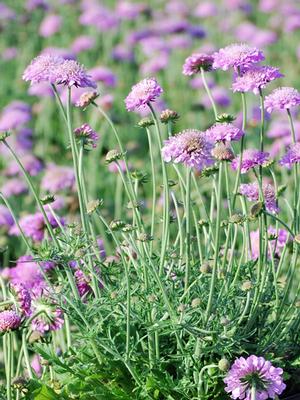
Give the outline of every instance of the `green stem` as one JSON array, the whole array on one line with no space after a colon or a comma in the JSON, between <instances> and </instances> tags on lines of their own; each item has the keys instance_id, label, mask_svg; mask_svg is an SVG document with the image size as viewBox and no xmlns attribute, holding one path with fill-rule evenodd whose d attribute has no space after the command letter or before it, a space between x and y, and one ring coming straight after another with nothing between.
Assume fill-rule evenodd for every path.
<instances>
[{"instance_id":1,"label":"green stem","mask_svg":"<svg viewBox=\"0 0 300 400\"><path fill-rule=\"evenodd\" d=\"M7 338L6 344L7 348L6 349L7 358L6 373L6 386L7 400L12 400L12 386L11 388L12 378L11 369L13 353L12 344L12 334L13 333L9 332L6 335L6 340Z\"/></svg>"},{"instance_id":2,"label":"green stem","mask_svg":"<svg viewBox=\"0 0 300 400\"><path fill-rule=\"evenodd\" d=\"M204 69L202 67L201 70L201 76L203 84L208 96L212 106L215 118L216 119L218 115L217 109L212 95L209 87L206 80L205 73Z\"/></svg>"},{"instance_id":3,"label":"green stem","mask_svg":"<svg viewBox=\"0 0 300 400\"><path fill-rule=\"evenodd\" d=\"M26 330L24 330L22 334L22 342L24 358L26 366L30 379L33 379L33 375L31 366L28 351L26 337Z\"/></svg>"},{"instance_id":4,"label":"green stem","mask_svg":"<svg viewBox=\"0 0 300 400\"><path fill-rule=\"evenodd\" d=\"M147 127L146 129L148 140L149 149L151 164L151 168L152 188L152 208L151 213L152 211L151 218L151 229L150 233L153 238L154 234L155 219L156 199L156 180L155 163L151 138L150 131ZM153 243L151 240L150 247L150 254L152 254Z\"/></svg>"},{"instance_id":5,"label":"green stem","mask_svg":"<svg viewBox=\"0 0 300 400\"><path fill-rule=\"evenodd\" d=\"M191 187L190 189L191 183L191 168L187 168L186 175L186 200L185 204L186 208L185 212L186 220L186 255L185 264L186 262L185 269L184 289L186 292L189 286L190 274L190 270L191 248L191 223L190 219L191 199Z\"/></svg>"}]
</instances>

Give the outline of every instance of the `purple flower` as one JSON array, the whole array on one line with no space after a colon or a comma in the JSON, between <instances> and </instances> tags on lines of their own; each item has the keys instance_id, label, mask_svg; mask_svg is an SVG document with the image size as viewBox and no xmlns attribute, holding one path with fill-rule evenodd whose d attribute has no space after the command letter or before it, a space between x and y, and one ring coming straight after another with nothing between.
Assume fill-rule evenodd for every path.
<instances>
[{"instance_id":1,"label":"purple flower","mask_svg":"<svg viewBox=\"0 0 300 400\"><path fill-rule=\"evenodd\" d=\"M23 216L19 221L20 226L26 236L30 237L34 241L40 242L44 239L46 228L45 220L43 214L38 212L34 214ZM51 213L46 213L49 221L53 229L54 228L58 227L58 223ZM15 225L10 229L10 233L14 235L20 235L19 228ZM60 223L64 223L63 219L61 219Z\"/></svg>"},{"instance_id":2,"label":"purple flower","mask_svg":"<svg viewBox=\"0 0 300 400\"><path fill-rule=\"evenodd\" d=\"M91 78L88 74L85 68L76 61L74 60L64 60L64 62L58 65L54 72L55 78L55 84L62 84L70 87L72 86L84 88L85 87L89 87L96 88L97 86L95 82Z\"/></svg>"},{"instance_id":3,"label":"purple flower","mask_svg":"<svg viewBox=\"0 0 300 400\"><path fill-rule=\"evenodd\" d=\"M27 316L27 317L31 315L31 296L29 290L21 283L16 283L11 285L11 291L16 301L17 305L17 307L21 315Z\"/></svg>"},{"instance_id":4,"label":"purple flower","mask_svg":"<svg viewBox=\"0 0 300 400\"><path fill-rule=\"evenodd\" d=\"M251 399L251 389L253 385L256 385L256 400L265 400L269 398L275 399L275 397L283 392L286 386L283 382L282 375L284 371L280 368L276 368L268 361L262 357L258 357L253 354L246 359L243 357L236 359L224 380L226 386L225 390L227 393L231 393L231 398L249 400Z\"/></svg>"},{"instance_id":5,"label":"purple flower","mask_svg":"<svg viewBox=\"0 0 300 400\"><path fill-rule=\"evenodd\" d=\"M211 91L211 94L216 104L222 107L227 107L231 104L231 100L227 90L225 88L221 87L213 87ZM212 107L211 102L207 94L206 95L202 97L202 103L206 108L210 108Z\"/></svg>"},{"instance_id":6,"label":"purple flower","mask_svg":"<svg viewBox=\"0 0 300 400\"><path fill-rule=\"evenodd\" d=\"M21 324L21 318L15 311L11 310L6 310L1 312L0 313L0 332L3 333L8 332L8 331L17 329Z\"/></svg>"},{"instance_id":7,"label":"purple flower","mask_svg":"<svg viewBox=\"0 0 300 400\"><path fill-rule=\"evenodd\" d=\"M97 144L95 143L98 141L99 137L97 133L93 130L89 124L85 123L79 127L74 130L75 135L79 140L83 142L84 146L96 148Z\"/></svg>"},{"instance_id":8,"label":"purple flower","mask_svg":"<svg viewBox=\"0 0 300 400\"><path fill-rule=\"evenodd\" d=\"M7 207L1 204L0 205L0 227L5 227L3 228L9 229L14 223L14 221L10 212Z\"/></svg>"},{"instance_id":9,"label":"purple flower","mask_svg":"<svg viewBox=\"0 0 300 400\"><path fill-rule=\"evenodd\" d=\"M280 229L276 230L274 227L270 226L268 229L268 236L274 236L274 239L268 241L269 245L268 250L268 257L271 258L271 250L276 256L280 256L283 249L286 243L289 239L289 233L284 229ZM260 237L259 230L250 232L251 248L251 258L256 259L260 256Z\"/></svg>"},{"instance_id":10,"label":"purple flower","mask_svg":"<svg viewBox=\"0 0 300 400\"><path fill-rule=\"evenodd\" d=\"M209 139L215 142L221 141L226 142L235 141L240 140L244 133L242 130L230 123L216 123L210 128L205 131L205 133Z\"/></svg>"},{"instance_id":11,"label":"purple flower","mask_svg":"<svg viewBox=\"0 0 300 400\"><path fill-rule=\"evenodd\" d=\"M99 66L89 70L88 72L93 80L97 82L101 82L105 85L109 87L115 87L117 82L117 78L116 76L109 68L101 66Z\"/></svg>"},{"instance_id":12,"label":"purple flower","mask_svg":"<svg viewBox=\"0 0 300 400\"><path fill-rule=\"evenodd\" d=\"M300 142L296 142L298 143L291 144L287 152L281 159L279 162L280 165L285 166L289 168L291 168L293 164L298 163L300 162Z\"/></svg>"},{"instance_id":13,"label":"purple flower","mask_svg":"<svg viewBox=\"0 0 300 400\"><path fill-rule=\"evenodd\" d=\"M168 162L172 161L175 163L182 163L187 166L197 168L195 169L201 170L206 167L212 165L214 162L211 152L213 148L212 142L208 140L206 134L194 129L189 129L184 131L183 131L165 141L162 150L162 154L164 161Z\"/></svg>"},{"instance_id":14,"label":"purple flower","mask_svg":"<svg viewBox=\"0 0 300 400\"><path fill-rule=\"evenodd\" d=\"M27 192L28 190L27 186L21 179L17 178L13 178L5 182L1 188L1 192L2 192L4 196L8 198L12 196L18 196Z\"/></svg>"},{"instance_id":15,"label":"purple flower","mask_svg":"<svg viewBox=\"0 0 300 400\"><path fill-rule=\"evenodd\" d=\"M60 30L62 22L62 18L59 15L51 14L45 17L41 23L39 30L40 35L43 37L49 37L53 35Z\"/></svg>"},{"instance_id":16,"label":"purple flower","mask_svg":"<svg viewBox=\"0 0 300 400\"><path fill-rule=\"evenodd\" d=\"M82 297L90 293L92 293L92 289L90 285L91 281L91 278L86 275L82 270L78 269L74 273L76 285L80 296Z\"/></svg>"},{"instance_id":17,"label":"purple flower","mask_svg":"<svg viewBox=\"0 0 300 400\"><path fill-rule=\"evenodd\" d=\"M32 322L32 329L39 332L43 334L50 331L54 331L58 330L63 326L64 322L63 312L51 298L47 291L43 291L32 298L32 304L33 312L36 313L42 311Z\"/></svg>"},{"instance_id":18,"label":"purple flower","mask_svg":"<svg viewBox=\"0 0 300 400\"><path fill-rule=\"evenodd\" d=\"M83 51L85 51L91 49L95 46L95 38L91 36L85 35L81 35L83 36L78 36L74 41L71 46L72 51L76 54L80 53Z\"/></svg>"},{"instance_id":19,"label":"purple flower","mask_svg":"<svg viewBox=\"0 0 300 400\"><path fill-rule=\"evenodd\" d=\"M60 166L53 164L48 164L46 171L41 183L41 187L45 190L51 193L56 193L63 190L68 189L73 189L75 182L75 177L74 173L73 168L66 166Z\"/></svg>"},{"instance_id":20,"label":"purple flower","mask_svg":"<svg viewBox=\"0 0 300 400\"><path fill-rule=\"evenodd\" d=\"M290 109L300 104L300 93L295 89L291 87L281 87L276 89L269 95L265 99L264 105L266 110L270 113L276 110L286 109Z\"/></svg>"},{"instance_id":21,"label":"purple flower","mask_svg":"<svg viewBox=\"0 0 300 400\"><path fill-rule=\"evenodd\" d=\"M202 69L205 71L210 71L212 67L214 61L214 57L211 55L200 53L194 53L186 59L184 64L183 67L182 74L190 76L197 73Z\"/></svg>"},{"instance_id":22,"label":"purple flower","mask_svg":"<svg viewBox=\"0 0 300 400\"><path fill-rule=\"evenodd\" d=\"M33 259L31 255L27 255L19 258L15 267L9 268L7 272L8 274L8 278L12 284L21 284L27 289L31 291L36 290L42 287L45 287L45 282L41 271L39 266Z\"/></svg>"},{"instance_id":23,"label":"purple flower","mask_svg":"<svg viewBox=\"0 0 300 400\"><path fill-rule=\"evenodd\" d=\"M169 56L166 52L161 52L161 53L152 58L140 65L140 70L142 75L144 75L153 74L165 69L167 66L169 62Z\"/></svg>"},{"instance_id":24,"label":"purple flower","mask_svg":"<svg viewBox=\"0 0 300 400\"><path fill-rule=\"evenodd\" d=\"M31 85L42 82L48 82L53 84L56 83L56 69L65 61L62 57L50 55L51 54L44 54L35 58L25 70L22 77L26 81L30 81Z\"/></svg>"},{"instance_id":25,"label":"purple flower","mask_svg":"<svg viewBox=\"0 0 300 400\"><path fill-rule=\"evenodd\" d=\"M32 176L36 176L40 172L41 172L43 168L43 164L41 160L37 158L32 154L28 153L25 154L19 157L20 160L23 165L25 170ZM5 172L8 176L21 175L22 175L22 172L18 164L14 159L10 164L5 171Z\"/></svg>"},{"instance_id":26,"label":"purple flower","mask_svg":"<svg viewBox=\"0 0 300 400\"><path fill-rule=\"evenodd\" d=\"M213 66L214 69L221 69L225 71L233 67L237 72L239 68L240 69L244 70L252 65L261 61L265 58L262 51L254 47L252 47L246 44L233 44L221 49L213 54L214 59Z\"/></svg>"},{"instance_id":27,"label":"purple flower","mask_svg":"<svg viewBox=\"0 0 300 400\"><path fill-rule=\"evenodd\" d=\"M258 151L260 150L254 149L248 149L243 152L243 154L241 168L241 173L243 174L250 170L252 168L259 166L263 166L268 162L269 158L269 153ZM240 156L238 156L232 161L231 165L233 170L237 170L239 167L240 160Z\"/></svg>"},{"instance_id":28,"label":"purple flower","mask_svg":"<svg viewBox=\"0 0 300 400\"><path fill-rule=\"evenodd\" d=\"M155 78L149 78L141 81L132 87L131 91L125 100L126 107L128 111L135 111L135 110L139 111L145 109L147 105L151 102L155 101L156 98L159 97L163 90L157 82Z\"/></svg>"},{"instance_id":29,"label":"purple flower","mask_svg":"<svg viewBox=\"0 0 300 400\"><path fill-rule=\"evenodd\" d=\"M270 212L277 213L280 211L277 205L276 197L275 194L274 189L272 185L264 182L262 188L266 210ZM240 194L244 195L250 201L258 201L259 199L259 187L257 182L253 182L255 183L245 184L241 184L239 190Z\"/></svg>"},{"instance_id":30,"label":"purple flower","mask_svg":"<svg viewBox=\"0 0 300 400\"><path fill-rule=\"evenodd\" d=\"M248 92L252 91L256 95L260 93L260 89L265 88L268 83L276 79L280 78L284 76L280 73L278 68L269 66L253 66L245 72L240 76L236 76L232 88L234 92Z\"/></svg>"},{"instance_id":31,"label":"purple flower","mask_svg":"<svg viewBox=\"0 0 300 400\"><path fill-rule=\"evenodd\" d=\"M27 110L12 107L12 108L5 108L0 118L0 131L4 131L13 130L19 128L31 120L31 112Z\"/></svg>"}]
</instances>

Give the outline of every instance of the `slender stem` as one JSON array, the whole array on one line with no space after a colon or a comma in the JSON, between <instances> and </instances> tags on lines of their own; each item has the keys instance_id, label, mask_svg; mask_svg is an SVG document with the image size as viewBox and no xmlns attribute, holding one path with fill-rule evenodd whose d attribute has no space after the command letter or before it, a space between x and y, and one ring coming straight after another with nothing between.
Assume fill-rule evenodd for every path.
<instances>
[{"instance_id":1,"label":"slender stem","mask_svg":"<svg viewBox=\"0 0 300 400\"><path fill-rule=\"evenodd\" d=\"M256 400L256 387L254 383L253 382L253 386L251 388L251 400Z\"/></svg>"},{"instance_id":2,"label":"slender stem","mask_svg":"<svg viewBox=\"0 0 300 400\"><path fill-rule=\"evenodd\" d=\"M6 375L6 386L7 400L12 400L12 386L11 388L12 378L11 369L13 353L12 344L12 334L13 333L9 332L6 335L6 347L7 345L6 352L7 356Z\"/></svg>"},{"instance_id":3,"label":"slender stem","mask_svg":"<svg viewBox=\"0 0 300 400\"><path fill-rule=\"evenodd\" d=\"M202 67L201 70L201 76L203 84L208 96L212 106L215 118L216 119L218 115L217 109L212 95L209 87L206 80L205 73L204 69Z\"/></svg>"},{"instance_id":4,"label":"slender stem","mask_svg":"<svg viewBox=\"0 0 300 400\"><path fill-rule=\"evenodd\" d=\"M186 201L185 205L186 209L185 211L186 223L186 250L185 267L185 271L184 290L187 291L189 286L190 274L190 270L191 248L191 223L190 218L191 218L190 214L191 204L191 192L190 188L191 184L191 168L187 168L186 175Z\"/></svg>"},{"instance_id":5,"label":"slender stem","mask_svg":"<svg viewBox=\"0 0 300 400\"><path fill-rule=\"evenodd\" d=\"M217 215L216 222L215 245L215 250L213 267L211 280L210 287L209 297L207 306L206 311L205 321L207 323L210 316L215 288L217 275L217 270L219 257L220 237L220 224L221 210L222 188L222 176L223 164L224 163L220 162L219 167L218 187L217 200Z\"/></svg>"},{"instance_id":6,"label":"slender stem","mask_svg":"<svg viewBox=\"0 0 300 400\"><path fill-rule=\"evenodd\" d=\"M156 180L155 163L151 138L150 130L147 127L146 129L148 140L149 149L151 164L151 168L152 188L152 197L151 224L151 228L150 233L153 238L154 234L155 218L156 198ZM152 254L153 243L151 240L150 247L150 254Z\"/></svg>"},{"instance_id":7,"label":"slender stem","mask_svg":"<svg viewBox=\"0 0 300 400\"><path fill-rule=\"evenodd\" d=\"M296 230L298 230L299 229L298 212L298 167L296 162L293 166L293 174L294 184L293 191L294 195L293 204L293 221L294 221L293 225ZM296 142L296 138L294 125L293 120L291 113L289 109L287 109L287 112L290 125L292 142L293 144Z\"/></svg>"},{"instance_id":8,"label":"slender stem","mask_svg":"<svg viewBox=\"0 0 300 400\"><path fill-rule=\"evenodd\" d=\"M24 358L25 362L29 377L32 379L33 379L33 375L31 366L28 351L26 337L26 330L24 330L22 334L22 342Z\"/></svg>"}]
</instances>

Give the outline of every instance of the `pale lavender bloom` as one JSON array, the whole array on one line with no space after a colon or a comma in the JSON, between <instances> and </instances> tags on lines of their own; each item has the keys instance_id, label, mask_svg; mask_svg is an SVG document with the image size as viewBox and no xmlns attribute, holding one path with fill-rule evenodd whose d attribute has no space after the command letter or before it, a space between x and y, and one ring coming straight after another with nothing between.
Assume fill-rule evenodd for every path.
<instances>
[{"instance_id":1,"label":"pale lavender bloom","mask_svg":"<svg viewBox=\"0 0 300 400\"><path fill-rule=\"evenodd\" d=\"M18 329L21 324L21 318L15 311L11 310L6 310L1 312L0 313L0 332L2 333L9 332L7 331Z\"/></svg>"},{"instance_id":2,"label":"pale lavender bloom","mask_svg":"<svg viewBox=\"0 0 300 400\"><path fill-rule=\"evenodd\" d=\"M82 297L90 293L92 293L91 282L91 277L87 276L82 270L78 269L74 273L76 285L80 296Z\"/></svg>"},{"instance_id":3,"label":"pale lavender bloom","mask_svg":"<svg viewBox=\"0 0 300 400\"><path fill-rule=\"evenodd\" d=\"M19 128L31 120L31 111L30 106L25 103L21 102L13 102L4 108L0 118L0 131L14 130Z\"/></svg>"},{"instance_id":4,"label":"pale lavender bloom","mask_svg":"<svg viewBox=\"0 0 300 400\"><path fill-rule=\"evenodd\" d=\"M24 81L30 81L31 85L42 82L48 82L53 84L56 83L56 73L57 69L65 60L61 57L48 54L43 54L33 59L30 64L25 70L22 77Z\"/></svg>"},{"instance_id":5,"label":"pale lavender bloom","mask_svg":"<svg viewBox=\"0 0 300 400\"><path fill-rule=\"evenodd\" d=\"M268 212L277 213L280 211L280 210L277 205L276 197L274 189L272 185L267 183L263 183L262 188L265 205ZM239 190L240 194L244 195L250 201L258 201L259 199L259 187L257 182L246 184L241 184Z\"/></svg>"},{"instance_id":6,"label":"pale lavender bloom","mask_svg":"<svg viewBox=\"0 0 300 400\"><path fill-rule=\"evenodd\" d=\"M63 190L73 189L75 184L75 177L74 172L72 167L66 166L61 166L54 164L48 164L43 178L41 184L42 189L51 193L56 193Z\"/></svg>"},{"instance_id":7,"label":"pale lavender bloom","mask_svg":"<svg viewBox=\"0 0 300 400\"><path fill-rule=\"evenodd\" d=\"M43 169L43 164L41 160L40 160L32 154L28 153L21 155L19 158L24 168L31 176L35 176L39 174ZM22 175L22 172L18 164L14 159L9 165L5 171L5 172L8 176L21 175Z\"/></svg>"},{"instance_id":8,"label":"pale lavender bloom","mask_svg":"<svg viewBox=\"0 0 300 400\"><path fill-rule=\"evenodd\" d=\"M48 82L39 82L41 83L37 83L30 86L28 90L28 94L32 96L43 97L53 97L54 95L53 91L51 87Z\"/></svg>"},{"instance_id":9,"label":"pale lavender bloom","mask_svg":"<svg viewBox=\"0 0 300 400\"><path fill-rule=\"evenodd\" d=\"M10 290L16 301L18 310L19 311L21 315L27 316L27 317L31 315L31 295L28 289L21 283L13 283L15 284L11 284Z\"/></svg>"},{"instance_id":10,"label":"pale lavender bloom","mask_svg":"<svg viewBox=\"0 0 300 400\"><path fill-rule=\"evenodd\" d=\"M101 82L105 85L109 87L115 87L117 82L117 78L115 74L108 68L103 66L99 66L89 70L88 72L92 79L97 82Z\"/></svg>"},{"instance_id":11,"label":"pale lavender bloom","mask_svg":"<svg viewBox=\"0 0 300 400\"><path fill-rule=\"evenodd\" d=\"M28 11L32 11L38 8L40 8L44 10L47 10L49 6L47 0L27 0L26 4L26 8Z\"/></svg>"},{"instance_id":12,"label":"pale lavender bloom","mask_svg":"<svg viewBox=\"0 0 300 400\"><path fill-rule=\"evenodd\" d=\"M163 91L164 90L160 87L155 78L149 78L141 81L132 87L131 91L125 100L126 107L128 111L137 111L145 109L148 104L154 101L158 97L160 96Z\"/></svg>"},{"instance_id":13,"label":"pale lavender bloom","mask_svg":"<svg viewBox=\"0 0 300 400\"><path fill-rule=\"evenodd\" d=\"M264 104L266 110L270 113L275 110L290 109L299 105L300 105L300 94L295 88L289 87L281 87L274 90L270 95L266 96Z\"/></svg>"},{"instance_id":14,"label":"pale lavender bloom","mask_svg":"<svg viewBox=\"0 0 300 400\"><path fill-rule=\"evenodd\" d=\"M247 172L252 168L254 168L258 166L264 166L269 160L269 153L258 151L260 150L254 149L248 149L243 152L243 154L241 166L241 173L243 174ZM239 155L232 161L231 165L233 170L238 170L240 161L240 155Z\"/></svg>"},{"instance_id":15,"label":"pale lavender bloom","mask_svg":"<svg viewBox=\"0 0 300 400\"><path fill-rule=\"evenodd\" d=\"M300 142L296 142L298 143L291 144L287 152L281 159L279 162L280 165L285 166L288 168L292 168L293 164L298 163L300 162Z\"/></svg>"},{"instance_id":16,"label":"pale lavender bloom","mask_svg":"<svg viewBox=\"0 0 300 400\"><path fill-rule=\"evenodd\" d=\"M157 54L169 53L170 51L170 46L169 46L164 38L156 36L151 36L149 37L143 38L139 43L144 54L148 57L153 57L157 58Z\"/></svg>"},{"instance_id":17,"label":"pale lavender bloom","mask_svg":"<svg viewBox=\"0 0 300 400\"><path fill-rule=\"evenodd\" d=\"M182 73L185 75L190 76L197 73L202 69L205 71L210 71L212 67L214 59L212 55L210 55L202 53L194 53L186 59L184 64L183 66Z\"/></svg>"},{"instance_id":18,"label":"pale lavender bloom","mask_svg":"<svg viewBox=\"0 0 300 400\"><path fill-rule=\"evenodd\" d=\"M226 385L225 390L227 393L231 393L231 398L249 400L251 399L251 388L254 381L256 385L256 399L259 400L274 399L283 392L286 386L283 382L282 375L284 371L280 368L276 368L268 361L262 357L258 357L253 354L246 359L243 357L237 358L231 367L224 381Z\"/></svg>"},{"instance_id":19,"label":"pale lavender bloom","mask_svg":"<svg viewBox=\"0 0 300 400\"><path fill-rule=\"evenodd\" d=\"M156 57L152 58L140 65L140 70L142 75L146 76L150 74L155 74L162 70L165 70L168 65L169 61L169 55L166 53L162 52L161 54L157 54Z\"/></svg>"},{"instance_id":20,"label":"pale lavender bloom","mask_svg":"<svg viewBox=\"0 0 300 400\"><path fill-rule=\"evenodd\" d=\"M0 227L3 227L7 229L11 228L14 224L14 221L12 216L10 212L7 207L2 204L0 204Z\"/></svg>"},{"instance_id":21,"label":"pale lavender bloom","mask_svg":"<svg viewBox=\"0 0 300 400\"><path fill-rule=\"evenodd\" d=\"M116 12L118 16L124 19L129 20L134 20L143 12L147 9L146 5L142 3L133 3L129 1L121 0L123 1L118 2L117 6L116 7Z\"/></svg>"},{"instance_id":22,"label":"pale lavender bloom","mask_svg":"<svg viewBox=\"0 0 300 400\"><path fill-rule=\"evenodd\" d=\"M2 53L2 59L6 61L9 61L16 58L18 54L18 49L15 47L9 47L5 49L4 49Z\"/></svg>"},{"instance_id":23,"label":"pale lavender bloom","mask_svg":"<svg viewBox=\"0 0 300 400\"><path fill-rule=\"evenodd\" d=\"M96 142L100 139L97 133L93 130L89 124L85 123L79 127L74 130L75 135L78 139L82 140L84 145L91 146L96 149L97 144Z\"/></svg>"},{"instance_id":24,"label":"pale lavender bloom","mask_svg":"<svg viewBox=\"0 0 300 400\"><path fill-rule=\"evenodd\" d=\"M194 89L203 89L204 87L203 81L201 77L199 76L197 76L193 78L189 81L190 86ZM206 79L208 87L211 89L215 86L215 82L213 77L210 74Z\"/></svg>"},{"instance_id":25,"label":"pale lavender bloom","mask_svg":"<svg viewBox=\"0 0 300 400\"><path fill-rule=\"evenodd\" d=\"M236 76L234 81L232 85L233 92L248 92L252 91L254 94L258 95L261 89L265 88L268 83L284 76L280 73L278 68L269 66L253 66L246 71L240 76Z\"/></svg>"},{"instance_id":26,"label":"pale lavender bloom","mask_svg":"<svg viewBox=\"0 0 300 400\"><path fill-rule=\"evenodd\" d=\"M116 61L120 61L133 62L135 57L134 58L134 53L131 48L125 45L121 44L120 44L116 46L115 46L112 51L112 58Z\"/></svg>"},{"instance_id":27,"label":"pale lavender bloom","mask_svg":"<svg viewBox=\"0 0 300 400\"><path fill-rule=\"evenodd\" d=\"M182 49L186 50L184 49L188 48L192 46L192 40L188 35L184 34L175 34L177 35L173 35L169 38L168 43L169 47L174 50Z\"/></svg>"},{"instance_id":28,"label":"pale lavender bloom","mask_svg":"<svg viewBox=\"0 0 300 400\"><path fill-rule=\"evenodd\" d=\"M39 332L43 334L51 331L55 331L61 329L64 323L64 319L63 312L54 302L49 295L48 291L43 291L32 297L32 304L33 312L37 313L40 311L45 311L38 315L32 322L32 329Z\"/></svg>"},{"instance_id":29,"label":"pale lavender bloom","mask_svg":"<svg viewBox=\"0 0 300 400\"><path fill-rule=\"evenodd\" d=\"M220 106L225 108L229 106L231 103L231 99L228 92L225 88L217 86L212 88L211 93L212 96L216 104ZM206 94L201 98L202 103L205 107L206 108L210 108L212 107L211 100L210 100L208 95Z\"/></svg>"},{"instance_id":30,"label":"pale lavender bloom","mask_svg":"<svg viewBox=\"0 0 300 400\"><path fill-rule=\"evenodd\" d=\"M80 35L82 36L78 36L73 42L71 46L72 51L76 54L78 54L84 51L92 49L95 45L95 38L91 36L85 35Z\"/></svg>"},{"instance_id":31,"label":"pale lavender bloom","mask_svg":"<svg viewBox=\"0 0 300 400\"><path fill-rule=\"evenodd\" d=\"M13 284L21 284L27 289L31 291L45 286L45 282L42 273L38 264L34 261L32 256L27 255L19 258L15 267L9 268L7 272L9 280Z\"/></svg>"},{"instance_id":32,"label":"pale lavender bloom","mask_svg":"<svg viewBox=\"0 0 300 400\"><path fill-rule=\"evenodd\" d=\"M41 55L49 55L62 58L65 60L76 60L76 56L73 51L72 51L69 49L57 47L50 46L52 47L48 47L44 48L40 54Z\"/></svg>"},{"instance_id":33,"label":"pale lavender bloom","mask_svg":"<svg viewBox=\"0 0 300 400\"><path fill-rule=\"evenodd\" d=\"M275 227L270 226L268 229L268 236L274 236L274 239L268 240L269 244L268 251L268 258L271 258L271 251L275 256L280 257L283 249L289 239L289 234L287 230L283 229L278 229L278 232ZM255 259L259 258L260 252L260 237L259 229L250 232L251 248L251 259Z\"/></svg>"},{"instance_id":34,"label":"pale lavender bloom","mask_svg":"<svg viewBox=\"0 0 300 400\"><path fill-rule=\"evenodd\" d=\"M240 140L244 133L242 130L230 123L217 123L205 131L205 133L209 139L215 142L221 141L225 142L236 141Z\"/></svg>"},{"instance_id":35,"label":"pale lavender bloom","mask_svg":"<svg viewBox=\"0 0 300 400\"><path fill-rule=\"evenodd\" d=\"M53 35L59 31L61 27L62 23L62 19L60 15L50 14L45 17L41 23L39 30L40 35L43 37L49 37Z\"/></svg>"},{"instance_id":36,"label":"pale lavender bloom","mask_svg":"<svg viewBox=\"0 0 300 400\"><path fill-rule=\"evenodd\" d=\"M190 25L187 30L188 34L193 38L195 38L200 39L205 37L206 36L206 32L201 26L197 25Z\"/></svg>"},{"instance_id":37,"label":"pale lavender bloom","mask_svg":"<svg viewBox=\"0 0 300 400\"><path fill-rule=\"evenodd\" d=\"M82 87L80 88L89 87L96 88L97 86L95 82L91 78L84 67L74 60L64 60L64 62L58 65L54 71L55 79L55 84L61 84L65 85L69 87L75 86L76 87Z\"/></svg>"},{"instance_id":38,"label":"pale lavender bloom","mask_svg":"<svg viewBox=\"0 0 300 400\"><path fill-rule=\"evenodd\" d=\"M0 5L0 21L3 21L12 20L16 18L16 14L14 10L9 7L4 3L1 2Z\"/></svg>"},{"instance_id":39,"label":"pale lavender bloom","mask_svg":"<svg viewBox=\"0 0 300 400\"><path fill-rule=\"evenodd\" d=\"M19 224L25 235L30 238L34 241L39 242L43 240L45 235L46 227L45 220L43 214L38 212L38 213L27 215L19 219ZM51 213L46 213L49 221L53 229L54 228L58 227L58 223L54 217ZM20 232L18 226L14 225L10 230L11 234L19 236ZM64 220L60 219L60 223L64 224Z\"/></svg>"},{"instance_id":40,"label":"pale lavender bloom","mask_svg":"<svg viewBox=\"0 0 300 400\"><path fill-rule=\"evenodd\" d=\"M194 129L188 129L181 132L176 135L171 137L165 141L162 150L162 155L165 162L183 163L185 166L196 168L197 170L201 170L213 164L214 162L211 152L213 148L212 142L208 140L206 135L202 132Z\"/></svg>"},{"instance_id":41,"label":"pale lavender bloom","mask_svg":"<svg viewBox=\"0 0 300 400\"><path fill-rule=\"evenodd\" d=\"M79 21L82 25L91 26L95 26L99 31L104 32L116 28L119 24L119 19L115 12L99 4L91 3L86 8L80 16Z\"/></svg>"},{"instance_id":42,"label":"pale lavender bloom","mask_svg":"<svg viewBox=\"0 0 300 400\"><path fill-rule=\"evenodd\" d=\"M8 198L12 196L18 196L20 195L28 192L28 188L24 181L18 178L13 178L9 180L8 180L2 185L1 190L1 191L6 198Z\"/></svg>"},{"instance_id":43,"label":"pale lavender bloom","mask_svg":"<svg viewBox=\"0 0 300 400\"><path fill-rule=\"evenodd\" d=\"M216 5L211 2L209 2L207 1L199 4L194 11L194 15L197 17L201 18L205 18L212 17L218 14L218 10Z\"/></svg>"},{"instance_id":44,"label":"pale lavender bloom","mask_svg":"<svg viewBox=\"0 0 300 400\"><path fill-rule=\"evenodd\" d=\"M43 370L43 368L40 362L40 356L37 354L35 354L32 359L31 362L31 367L36 375L39 377L41 377Z\"/></svg>"},{"instance_id":45,"label":"pale lavender bloom","mask_svg":"<svg viewBox=\"0 0 300 400\"><path fill-rule=\"evenodd\" d=\"M239 68L240 69L244 70L254 64L264 60L264 56L262 51L254 47L250 47L249 45L245 44L233 44L221 49L213 54L214 59L213 66L214 69L221 69L225 71L233 67L237 72Z\"/></svg>"}]
</instances>

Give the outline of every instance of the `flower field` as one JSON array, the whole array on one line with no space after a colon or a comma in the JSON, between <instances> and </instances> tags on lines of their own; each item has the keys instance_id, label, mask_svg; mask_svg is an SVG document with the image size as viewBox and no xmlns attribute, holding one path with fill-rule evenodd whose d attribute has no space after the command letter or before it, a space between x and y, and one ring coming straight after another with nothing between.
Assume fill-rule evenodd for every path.
<instances>
[{"instance_id":1,"label":"flower field","mask_svg":"<svg viewBox=\"0 0 300 400\"><path fill-rule=\"evenodd\" d=\"M224 400L300 399L300 67L300 4L298 0L157 0L149 1L115 0L0 0L0 11L0 329L0 400Z\"/></svg>"}]
</instances>

